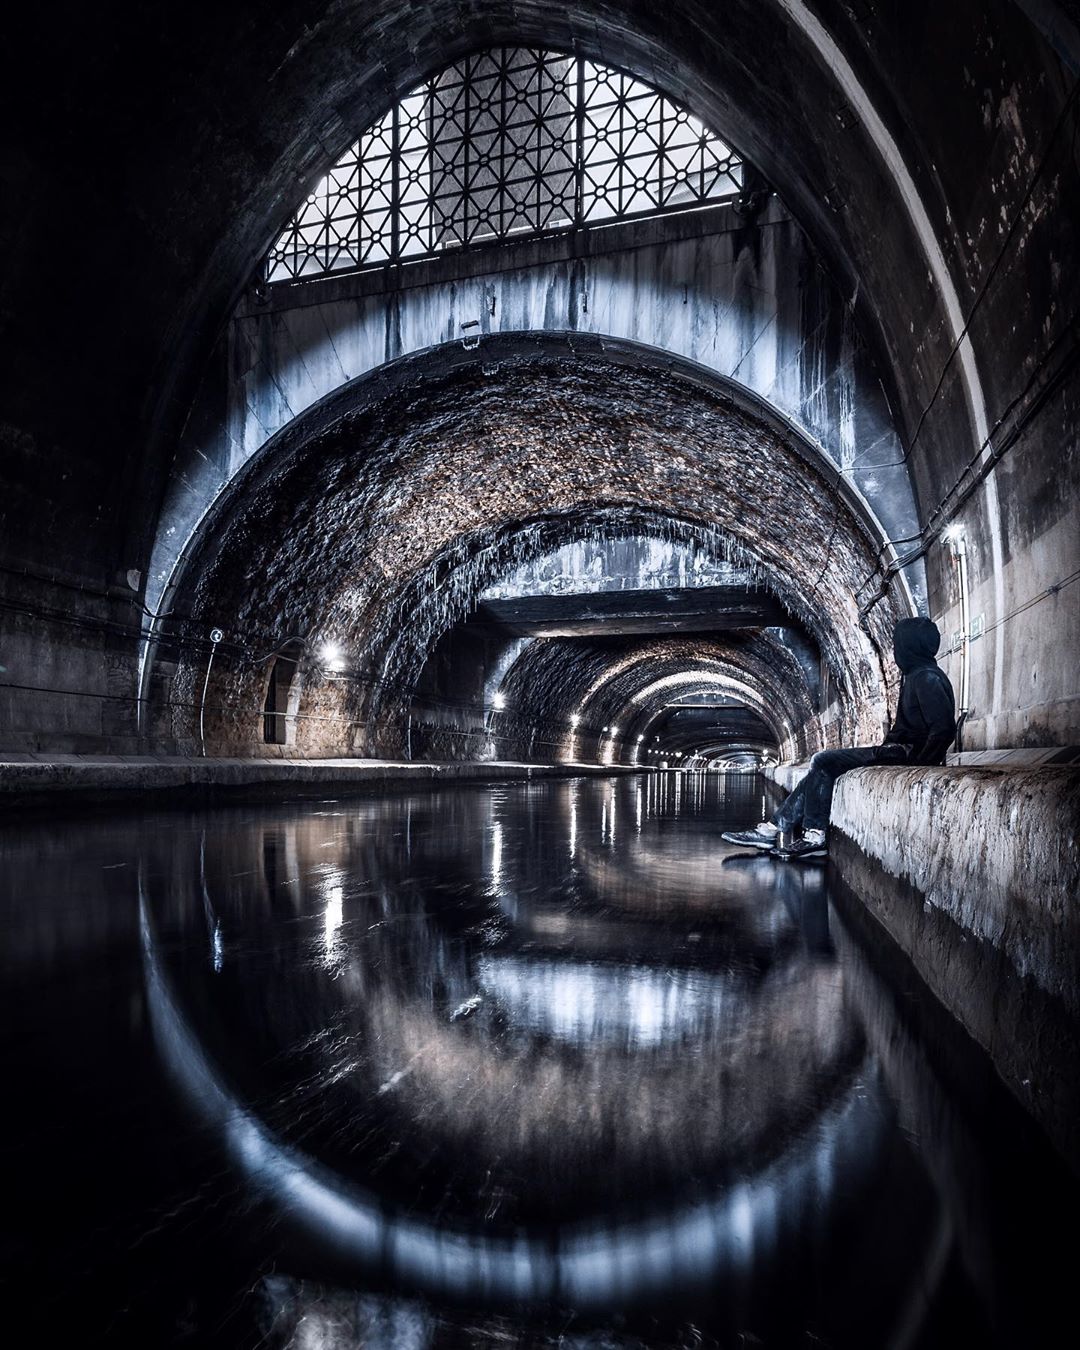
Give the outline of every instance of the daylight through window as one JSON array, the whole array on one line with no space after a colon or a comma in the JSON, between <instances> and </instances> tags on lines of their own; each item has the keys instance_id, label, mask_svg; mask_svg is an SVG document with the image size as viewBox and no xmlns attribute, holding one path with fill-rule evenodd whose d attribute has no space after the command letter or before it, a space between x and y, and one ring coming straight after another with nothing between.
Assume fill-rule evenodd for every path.
<instances>
[{"instance_id":1,"label":"daylight through window","mask_svg":"<svg viewBox=\"0 0 1080 1350\"><path fill-rule=\"evenodd\" d=\"M364 133L318 185L271 249L265 269L269 282L286 281L431 256L466 246L694 208L738 194L744 169L739 156L683 108L629 75L573 56L520 48L503 48L469 57L447 68L404 98Z\"/></svg>"}]
</instances>

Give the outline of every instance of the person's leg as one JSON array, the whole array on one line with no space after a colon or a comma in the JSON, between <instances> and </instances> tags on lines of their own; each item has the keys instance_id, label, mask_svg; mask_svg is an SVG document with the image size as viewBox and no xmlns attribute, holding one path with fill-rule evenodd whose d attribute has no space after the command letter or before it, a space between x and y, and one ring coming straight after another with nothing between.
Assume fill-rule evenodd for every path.
<instances>
[{"instance_id":1,"label":"person's leg","mask_svg":"<svg viewBox=\"0 0 1080 1350\"><path fill-rule=\"evenodd\" d=\"M841 775L853 769L882 761L879 756L882 747L853 747L844 749L821 752L813 757L811 772L804 781L807 788L802 822L804 831L826 831L829 822L833 793L836 781Z\"/></svg>"},{"instance_id":2,"label":"person's leg","mask_svg":"<svg viewBox=\"0 0 1080 1350\"><path fill-rule=\"evenodd\" d=\"M780 831L788 833L802 824L805 808L806 786L807 778L805 777L780 805L771 817L771 822Z\"/></svg>"}]
</instances>

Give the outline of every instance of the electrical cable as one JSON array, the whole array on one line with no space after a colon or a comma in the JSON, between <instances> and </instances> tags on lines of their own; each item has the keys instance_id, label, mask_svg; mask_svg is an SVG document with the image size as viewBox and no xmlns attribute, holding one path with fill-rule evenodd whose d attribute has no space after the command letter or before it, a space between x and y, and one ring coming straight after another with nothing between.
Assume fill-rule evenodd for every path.
<instances>
[{"instance_id":1,"label":"electrical cable","mask_svg":"<svg viewBox=\"0 0 1080 1350\"><path fill-rule=\"evenodd\" d=\"M859 611L862 618L886 595L893 576L903 567L925 555L947 524L1001 460L1017 443L1035 416L1061 387L1080 358L1080 309L1063 327L1035 364L1024 386L1002 411L983 443L960 472L958 477L927 516L920 547L886 567L877 594ZM1071 337L1073 342L1056 369L998 445L993 445L993 438L1032 392L1042 374L1065 340ZM859 585L855 594L860 593L877 573L871 572ZM964 489L964 481L974 469L977 474ZM987 448L992 452L983 458Z\"/></svg>"},{"instance_id":2,"label":"electrical cable","mask_svg":"<svg viewBox=\"0 0 1080 1350\"><path fill-rule=\"evenodd\" d=\"M1035 189L1050 159L1060 133L1080 94L1080 78L1074 84L1062 107L1042 155L1029 182L1022 201L1010 224L1004 240L978 291L961 330L950 351L931 397L921 413L910 441L903 454L903 462L907 463L917 443L928 416L941 393L948 373L963 344L968 338L971 325L1010 247L1034 194Z\"/></svg>"},{"instance_id":3,"label":"electrical cable","mask_svg":"<svg viewBox=\"0 0 1080 1350\"><path fill-rule=\"evenodd\" d=\"M87 698L126 703L151 702L140 697L83 690L60 689L12 682L0 682L0 689L10 689L39 694ZM1016 618L1080 580L1080 567L1073 571L1016 607L1008 614L985 628L980 636L984 636ZM506 733L486 731L482 728L457 729L416 719L415 725L447 735L469 736L489 735L494 739L510 741L516 738ZM486 711L478 704L455 700L442 700L429 696L421 696L430 710L444 709L482 714ZM199 700L169 700L161 705L162 712L199 708ZM300 720L341 725L342 719L325 714L298 713L294 716ZM233 713L246 711L235 704L210 704L206 710L219 713ZM539 731L547 725L513 713L519 724ZM349 719L345 725L365 728L372 724L362 719ZM584 727L577 730L578 735L599 735L595 728ZM549 741L544 744L560 744L560 741ZM366 687L376 687L365 682Z\"/></svg>"}]
</instances>

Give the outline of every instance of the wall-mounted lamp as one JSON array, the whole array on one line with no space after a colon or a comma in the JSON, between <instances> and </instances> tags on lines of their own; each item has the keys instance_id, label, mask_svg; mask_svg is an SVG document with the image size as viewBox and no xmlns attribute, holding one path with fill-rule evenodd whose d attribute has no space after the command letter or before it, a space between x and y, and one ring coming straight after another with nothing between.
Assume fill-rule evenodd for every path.
<instances>
[{"instance_id":1,"label":"wall-mounted lamp","mask_svg":"<svg viewBox=\"0 0 1080 1350\"><path fill-rule=\"evenodd\" d=\"M492 696L491 702L493 709L500 711L504 709L506 705L506 697L504 693L500 691L496 691Z\"/></svg>"},{"instance_id":2,"label":"wall-mounted lamp","mask_svg":"<svg viewBox=\"0 0 1080 1350\"><path fill-rule=\"evenodd\" d=\"M332 640L327 640L322 643L318 651L318 660L331 672L339 672L344 670L345 666L343 649L340 644Z\"/></svg>"},{"instance_id":3,"label":"wall-mounted lamp","mask_svg":"<svg viewBox=\"0 0 1080 1350\"><path fill-rule=\"evenodd\" d=\"M570 714L569 723L571 728L576 729L581 721L580 716L577 712Z\"/></svg>"},{"instance_id":4,"label":"wall-mounted lamp","mask_svg":"<svg viewBox=\"0 0 1080 1350\"><path fill-rule=\"evenodd\" d=\"M211 670L218 645L224 638L224 632L216 627L210 630L209 637L211 646L206 669L199 708L199 733L201 756L206 757L205 726L205 706Z\"/></svg>"},{"instance_id":5,"label":"wall-mounted lamp","mask_svg":"<svg viewBox=\"0 0 1080 1350\"><path fill-rule=\"evenodd\" d=\"M950 546L951 553L954 558L966 552L966 532L964 526L958 522L953 522L943 533L943 538Z\"/></svg>"}]
</instances>

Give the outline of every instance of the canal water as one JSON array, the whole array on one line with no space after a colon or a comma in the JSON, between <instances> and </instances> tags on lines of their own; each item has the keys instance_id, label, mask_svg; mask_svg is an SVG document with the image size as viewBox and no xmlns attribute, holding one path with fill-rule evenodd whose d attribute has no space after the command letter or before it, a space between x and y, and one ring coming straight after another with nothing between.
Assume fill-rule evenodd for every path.
<instances>
[{"instance_id":1,"label":"canal water","mask_svg":"<svg viewBox=\"0 0 1080 1350\"><path fill-rule=\"evenodd\" d=\"M1071 1344L1057 1329L1075 1278L1076 1187L984 1061L825 864L783 864L724 846L719 833L761 819L765 788L755 777L669 774L438 789L359 799L10 822L0 832L0 906L4 928L5 1182L4 1274L9 1320L33 1326L33 1344L419 1349L439 1347L949 1347Z\"/></svg>"}]
</instances>

